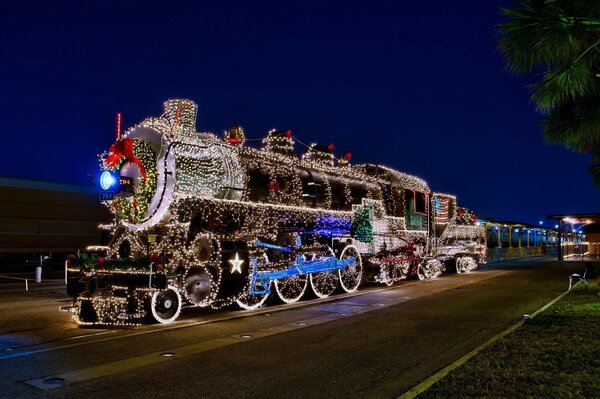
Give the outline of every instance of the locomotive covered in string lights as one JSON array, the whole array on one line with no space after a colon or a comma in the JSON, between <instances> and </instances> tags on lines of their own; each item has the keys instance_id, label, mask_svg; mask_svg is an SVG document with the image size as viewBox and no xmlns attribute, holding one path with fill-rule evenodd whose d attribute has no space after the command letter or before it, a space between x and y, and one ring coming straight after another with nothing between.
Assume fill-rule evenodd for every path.
<instances>
[{"instance_id":1,"label":"locomotive covered in string lights","mask_svg":"<svg viewBox=\"0 0 600 399\"><path fill-rule=\"evenodd\" d=\"M136 325L147 317L164 324L175 320L183 306L219 308L236 304L248 310L262 306L269 296L290 304L307 295L323 298L337 291L354 292L365 280L387 284L409 277L422 279L437 277L446 267L461 272L473 269L485 258L484 229L476 225L476 217L465 208L457 208L455 196L431 192L425 180L378 165L350 165L350 153L336 159L333 146L309 145L299 158L291 131L270 131L259 149L247 146L243 128L228 128L223 138L196 131L196 104L188 100L167 100L161 117L146 119L118 136L110 150L100 155L102 199L114 214L114 223L102 227L110 231L111 239L106 257L90 259L75 257L69 261L67 290L74 300L70 309L79 324Z\"/></svg>"}]
</instances>

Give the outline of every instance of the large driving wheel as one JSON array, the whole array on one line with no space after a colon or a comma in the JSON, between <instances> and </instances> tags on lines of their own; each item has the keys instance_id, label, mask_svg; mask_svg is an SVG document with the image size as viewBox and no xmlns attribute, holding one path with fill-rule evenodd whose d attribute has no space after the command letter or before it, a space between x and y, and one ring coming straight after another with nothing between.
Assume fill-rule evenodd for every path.
<instances>
[{"instance_id":1,"label":"large driving wheel","mask_svg":"<svg viewBox=\"0 0 600 399\"><path fill-rule=\"evenodd\" d=\"M363 271L361 256L356 247L352 245L347 245L342 251L339 258L341 260L350 260L349 264L342 269L339 270L340 284L345 291L350 293L356 291L361 282Z\"/></svg>"},{"instance_id":2,"label":"large driving wheel","mask_svg":"<svg viewBox=\"0 0 600 399\"><path fill-rule=\"evenodd\" d=\"M197 265L189 268L186 272L184 278L184 294L187 301L192 304L200 306L208 306L215 299L219 287L217 283L218 277L213 276L207 267L203 265ZM217 273L218 269L214 272Z\"/></svg>"},{"instance_id":3,"label":"large driving wheel","mask_svg":"<svg viewBox=\"0 0 600 399\"><path fill-rule=\"evenodd\" d=\"M247 291L235 301L242 309L249 310L254 310L262 306L268 298L268 294L264 293L262 294L252 295ZM264 287L258 283L254 288L261 291L266 289L268 287Z\"/></svg>"},{"instance_id":4,"label":"large driving wheel","mask_svg":"<svg viewBox=\"0 0 600 399\"><path fill-rule=\"evenodd\" d=\"M338 273L335 271L325 271L323 272L311 273L309 276L310 283L312 290L317 297L321 298L325 298L332 294L337 287L339 279ZM323 253L315 254L312 259L313 261L318 260L323 260L335 256L331 248L327 248L327 251L323 251Z\"/></svg>"},{"instance_id":5,"label":"large driving wheel","mask_svg":"<svg viewBox=\"0 0 600 399\"><path fill-rule=\"evenodd\" d=\"M250 285L249 281L248 287L244 293L237 299L236 298L236 302L242 309L249 310L253 310L258 308L262 306L266 301L268 297L268 293L264 293L256 295L251 295L249 291ZM262 254L262 255L255 259L258 269L265 265L269 262L266 254ZM267 290L268 287L265 287L260 284L255 284L254 290L262 291ZM255 262L252 259L251 262Z\"/></svg>"},{"instance_id":6,"label":"large driving wheel","mask_svg":"<svg viewBox=\"0 0 600 399\"><path fill-rule=\"evenodd\" d=\"M278 297L285 303L291 304L296 302L302 297L306 290L308 284L308 280L307 275L298 275L296 276L288 277L281 279L276 279L274 282L275 287Z\"/></svg>"},{"instance_id":7,"label":"large driving wheel","mask_svg":"<svg viewBox=\"0 0 600 399\"><path fill-rule=\"evenodd\" d=\"M177 318L181 310L182 302L181 297L177 289L172 286L168 286L165 290L155 291L152 295L150 302L150 316L157 322L164 324L171 323Z\"/></svg>"}]
</instances>

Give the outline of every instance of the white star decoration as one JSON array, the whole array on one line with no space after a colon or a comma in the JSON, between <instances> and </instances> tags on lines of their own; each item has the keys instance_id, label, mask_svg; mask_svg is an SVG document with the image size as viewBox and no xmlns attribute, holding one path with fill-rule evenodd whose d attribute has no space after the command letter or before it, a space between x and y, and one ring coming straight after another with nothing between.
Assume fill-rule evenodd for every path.
<instances>
[{"instance_id":1,"label":"white star decoration","mask_svg":"<svg viewBox=\"0 0 600 399\"><path fill-rule=\"evenodd\" d=\"M239 255L236 251L235 258L228 260L231 264L232 265L230 271L231 275L235 272L241 273L242 272L241 267L244 262L244 260L239 258Z\"/></svg>"}]
</instances>

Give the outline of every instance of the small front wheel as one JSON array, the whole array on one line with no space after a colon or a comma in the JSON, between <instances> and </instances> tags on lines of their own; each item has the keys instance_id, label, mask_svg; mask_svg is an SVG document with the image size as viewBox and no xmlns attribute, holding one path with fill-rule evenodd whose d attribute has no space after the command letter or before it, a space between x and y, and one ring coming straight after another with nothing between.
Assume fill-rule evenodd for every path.
<instances>
[{"instance_id":1,"label":"small front wheel","mask_svg":"<svg viewBox=\"0 0 600 399\"><path fill-rule=\"evenodd\" d=\"M152 294L149 307L151 308L149 313L154 321L163 324L167 324L172 322L177 318L180 313L182 305L182 300L179 292L174 286L169 286L164 290L156 291Z\"/></svg>"}]
</instances>

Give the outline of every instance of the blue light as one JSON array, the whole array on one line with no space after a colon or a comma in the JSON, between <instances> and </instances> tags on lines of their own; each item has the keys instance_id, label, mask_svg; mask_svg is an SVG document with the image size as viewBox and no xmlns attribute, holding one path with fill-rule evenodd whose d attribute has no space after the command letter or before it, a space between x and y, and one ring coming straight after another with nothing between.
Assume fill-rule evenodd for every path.
<instances>
[{"instance_id":1,"label":"blue light","mask_svg":"<svg viewBox=\"0 0 600 399\"><path fill-rule=\"evenodd\" d=\"M103 190L107 190L112 187L115 183L116 179L111 172L107 171L102 172L102 173L100 177L100 185Z\"/></svg>"},{"instance_id":2,"label":"blue light","mask_svg":"<svg viewBox=\"0 0 600 399\"><path fill-rule=\"evenodd\" d=\"M344 235L349 233L352 226L351 222L348 218L340 216L328 214L324 214L317 216L316 225L312 230L304 230L300 233L319 235L327 237L339 236Z\"/></svg>"}]
</instances>

